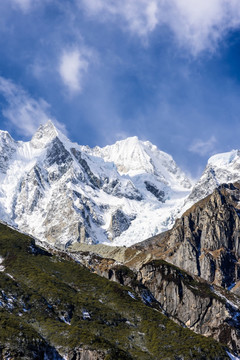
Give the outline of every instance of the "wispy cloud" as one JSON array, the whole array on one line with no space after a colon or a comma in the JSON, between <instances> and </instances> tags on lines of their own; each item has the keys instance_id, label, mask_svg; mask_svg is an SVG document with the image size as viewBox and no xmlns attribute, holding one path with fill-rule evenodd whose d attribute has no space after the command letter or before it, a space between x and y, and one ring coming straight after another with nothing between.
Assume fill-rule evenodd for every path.
<instances>
[{"instance_id":1,"label":"wispy cloud","mask_svg":"<svg viewBox=\"0 0 240 360\"><path fill-rule=\"evenodd\" d=\"M227 32L240 27L240 2L237 0L172 0L116 0L78 0L78 3L86 9L89 14L98 16L99 20L112 21L116 22L116 18L120 19L121 25L138 35L145 37L160 26L167 26L172 32L179 45L188 48L192 54L196 55L205 50L214 51Z\"/></svg>"},{"instance_id":2,"label":"wispy cloud","mask_svg":"<svg viewBox=\"0 0 240 360\"><path fill-rule=\"evenodd\" d=\"M89 14L93 15L97 15L100 20L110 20L115 21L118 16L123 20L125 25L134 33L136 33L141 36L145 36L155 28L158 23L158 17L159 5L157 0L123 0L119 1L105 0L94 0L90 1L86 0L78 0L78 3L86 9ZM100 12L102 16L99 17Z\"/></svg>"},{"instance_id":3,"label":"wispy cloud","mask_svg":"<svg viewBox=\"0 0 240 360\"><path fill-rule=\"evenodd\" d=\"M36 100L29 96L26 91L23 90L22 87L15 85L11 80L0 77L0 94L5 98L7 105L3 108L2 113L5 118L13 125L16 131L25 136L31 136L36 130L40 125L46 123L50 118L60 130L66 133L65 125L60 123L54 119L49 115L50 110L50 106L46 101L42 99Z\"/></svg>"},{"instance_id":4,"label":"wispy cloud","mask_svg":"<svg viewBox=\"0 0 240 360\"><path fill-rule=\"evenodd\" d=\"M59 72L62 80L72 94L73 93L79 92L82 90L83 82L84 75L87 73L89 65L90 52L84 50L80 51L80 50L76 48L68 51L65 50L62 54L60 59Z\"/></svg>"},{"instance_id":5,"label":"wispy cloud","mask_svg":"<svg viewBox=\"0 0 240 360\"><path fill-rule=\"evenodd\" d=\"M20 9L24 11L24 12L29 10L34 0L10 0L10 2L14 5L18 6Z\"/></svg>"},{"instance_id":6,"label":"wispy cloud","mask_svg":"<svg viewBox=\"0 0 240 360\"><path fill-rule=\"evenodd\" d=\"M5 0L3 1L8 1L8 5L10 3L14 7L20 9L23 13L27 13L37 5L44 3L49 0Z\"/></svg>"},{"instance_id":7,"label":"wispy cloud","mask_svg":"<svg viewBox=\"0 0 240 360\"><path fill-rule=\"evenodd\" d=\"M189 151L197 154L201 156L210 155L214 150L215 145L217 141L215 137L216 136L212 136L207 140L206 141L199 139L197 139L193 141L189 148Z\"/></svg>"}]
</instances>

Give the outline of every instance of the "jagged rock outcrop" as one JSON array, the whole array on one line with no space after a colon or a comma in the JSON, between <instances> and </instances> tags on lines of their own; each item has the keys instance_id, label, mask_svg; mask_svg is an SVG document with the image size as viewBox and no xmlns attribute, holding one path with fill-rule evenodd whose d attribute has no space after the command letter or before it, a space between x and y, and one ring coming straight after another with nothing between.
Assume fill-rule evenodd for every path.
<instances>
[{"instance_id":1,"label":"jagged rock outcrop","mask_svg":"<svg viewBox=\"0 0 240 360\"><path fill-rule=\"evenodd\" d=\"M8 133L9 132L1 131L0 132L0 171L5 174L7 169L9 165L9 163L13 155L16 150L16 143Z\"/></svg>"},{"instance_id":2,"label":"jagged rock outcrop","mask_svg":"<svg viewBox=\"0 0 240 360\"><path fill-rule=\"evenodd\" d=\"M152 193L159 201L164 202L165 202L165 195L164 191L160 190L153 184L148 181L143 182L145 183L146 189Z\"/></svg>"}]
</instances>

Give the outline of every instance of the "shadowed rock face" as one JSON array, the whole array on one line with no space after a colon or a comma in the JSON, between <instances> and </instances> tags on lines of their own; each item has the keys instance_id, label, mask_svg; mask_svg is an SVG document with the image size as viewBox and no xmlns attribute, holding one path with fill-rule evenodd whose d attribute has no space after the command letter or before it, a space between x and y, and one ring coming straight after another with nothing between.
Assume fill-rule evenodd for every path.
<instances>
[{"instance_id":1,"label":"shadowed rock face","mask_svg":"<svg viewBox=\"0 0 240 360\"><path fill-rule=\"evenodd\" d=\"M164 191L158 189L155 185L150 183L149 181L145 181L144 184L145 182L146 189L152 193L159 201L164 203L165 201L165 195Z\"/></svg>"},{"instance_id":2,"label":"shadowed rock face","mask_svg":"<svg viewBox=\"0 0 240 360\"><path fill-rule=\"evenodd\" d=\"M112 214L110 227L109 232L110 230L114 238L118 236L124 231L128 229L131 223L131 219L125 213L118 209Z\"/></svg>"}]
</instances>

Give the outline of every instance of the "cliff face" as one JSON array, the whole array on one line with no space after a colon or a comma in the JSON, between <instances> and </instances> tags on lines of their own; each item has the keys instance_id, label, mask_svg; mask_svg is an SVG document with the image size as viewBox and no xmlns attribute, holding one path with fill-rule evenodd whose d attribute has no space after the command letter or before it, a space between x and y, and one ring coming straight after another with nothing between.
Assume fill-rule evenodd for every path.
<instances>
[{"instance_id":1,"label":"cliff face","mask_svg":"<svg viewBox=\"0 0 240 360\"><path fill-rule=\"evenodd\" d=\"M210 282L227 288L231 287L239 281L240 277L240 265L239 261L240 255L240 221L239 217L240 211L240 204L239 200L240 196L239 184L222 185L214 191L212 195L197 203L180 217L182 218L177 220L174 227L168 234L165 239L167 248L171 250L165 253L165 259L181 268Z\"/></svg>"},{"instance_id":2,"label":"cliff face","mask_svg":"<svg viewBox=\"0 0 240 360\"><path fill-rule=\"evenodd\" d=\"M138 278L141 283L149 289L151 293L159 303L166 314L182 325L187 327L196 332L206 336L211 336L217 340L228 345L235 352L240 352L240 312L238 309L240 302L236 297L231 297L232 301L227 300L220 288L209 287L207 283L200 280L163 261L153 261L142 266L138 273Z\"/></svg>"}]
</instances>

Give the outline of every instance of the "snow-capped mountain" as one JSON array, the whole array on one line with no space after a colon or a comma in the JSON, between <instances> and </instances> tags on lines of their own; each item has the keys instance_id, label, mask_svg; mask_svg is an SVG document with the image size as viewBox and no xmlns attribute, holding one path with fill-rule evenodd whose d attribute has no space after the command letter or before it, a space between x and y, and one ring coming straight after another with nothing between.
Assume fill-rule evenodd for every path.
<instances>
[{"instance_id":1,"label":"snow-capped mountain","mask_svg":"<svg viewBox=\"0 0 240 360\"><path fill-rule=\"evenodd\" d=\"M86 146L81 146L71 142L50 122L40 127L29 142L15 142L7 132L0 131L0 145L1 149L0 162L0 218L8 223L18 227L22 231L59 246L66 246L74 242L96 243L101 242L123 245L129 245L138 242L169 228L173 224L175 209L182 206L184 200L191 190L191 182L177 166L171 156L159 150L149 142L144 142L135 137L120 141L113 145L102 148L97 147L92 149Z\"/></svg>"},{"instance_id":2,"label":"snow-capped mountain","mask_svg":"<svg viewBox=\"0 0 240 360\"><path fill-rule=\"evenodd\" d=\"M209 158L207 165L201 177L196 183L193 188L188 198L186 199L183 211L200 200L212 193L215 188L222 184L227 183L233 183L240 180L240 150L234 150L224 153L216 154Z\"/></svg>"}]
</instances>

